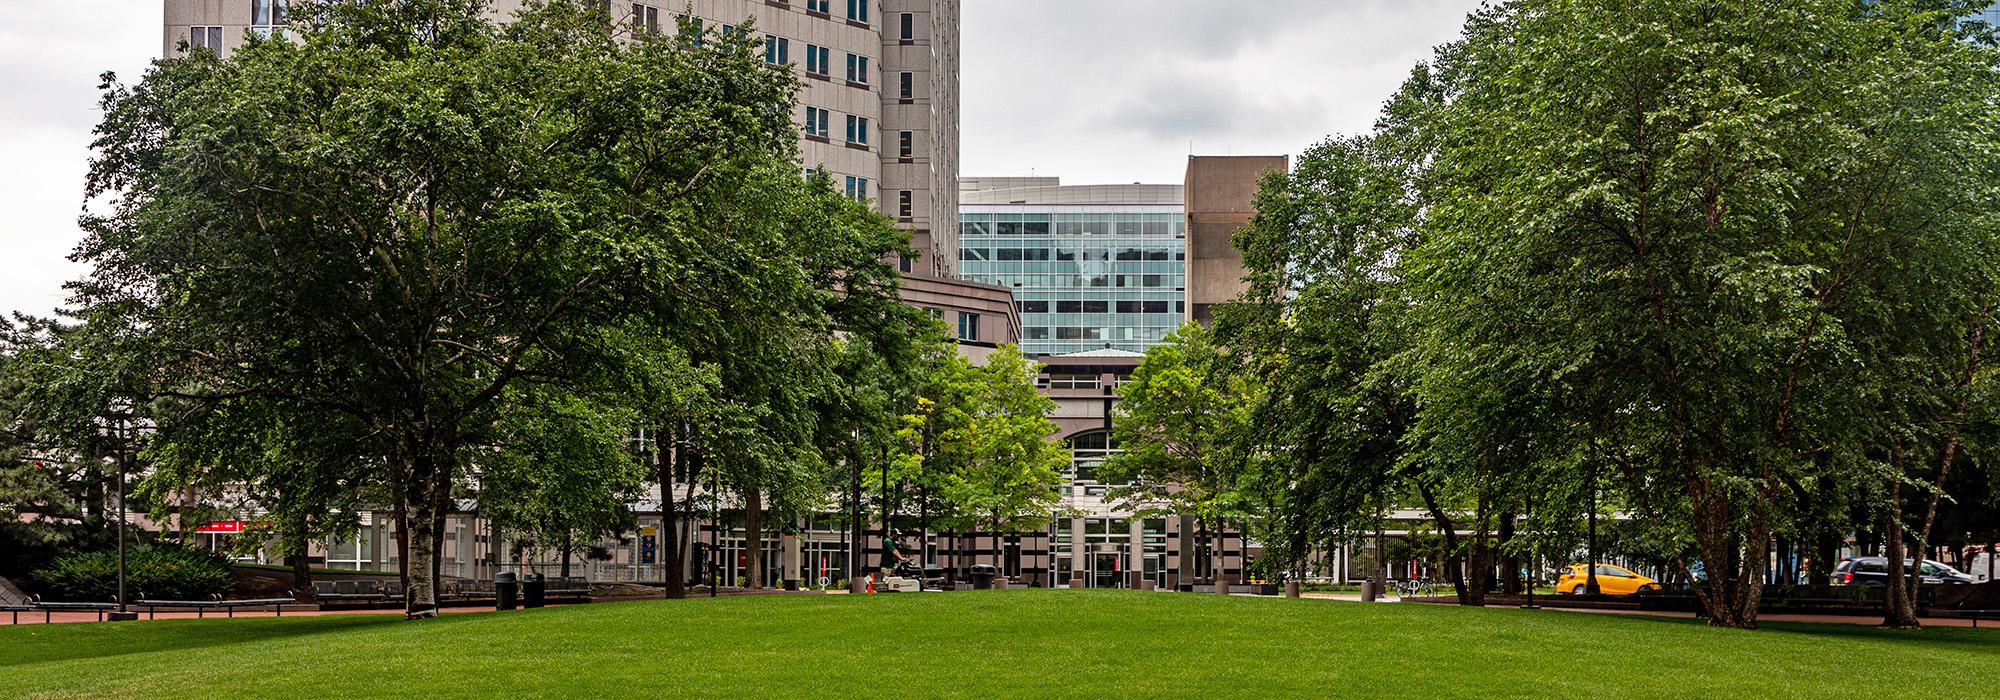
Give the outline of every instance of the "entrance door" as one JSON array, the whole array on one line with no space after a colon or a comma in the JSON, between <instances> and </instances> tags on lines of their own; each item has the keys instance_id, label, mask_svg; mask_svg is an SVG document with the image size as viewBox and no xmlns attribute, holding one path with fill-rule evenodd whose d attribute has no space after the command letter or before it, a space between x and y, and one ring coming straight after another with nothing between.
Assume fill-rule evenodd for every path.
<instances>
[{"instance_id":1,"label":"entrance door","mask_svg":"<svg viewBox=\"0 0 2000 700\"><path fill-rule=\"evenodd\" d=\"M1093 572L1092 587L1099 588L1118 588L1123 586L1123 569L1121 565L1121 555L1117 553L1106 553L1100 552L1092 554Z\"/></svg>"}]
</instances>

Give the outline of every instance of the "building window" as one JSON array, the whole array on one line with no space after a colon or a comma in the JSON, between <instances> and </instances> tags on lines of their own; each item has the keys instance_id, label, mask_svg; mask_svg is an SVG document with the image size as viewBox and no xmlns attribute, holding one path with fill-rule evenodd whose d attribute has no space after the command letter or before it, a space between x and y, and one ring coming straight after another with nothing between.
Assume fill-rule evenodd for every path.
<instances>
[{"instance_id":1,"label":"building window","mask_svg":"<svg viewBox=\"0 0 2000 700\"><path fill-rule=\"evenodd\" d=\"M978 340L980 320L979 314L960 313L958 317L958 338L962 341L974 341Z\"/></svg>"},{"instance_id":2,"label":"building window","mask_svg":"<svg viewBox=\"0 0 2000 700\"><path fill-rule=\"evenodd\" d=\"M659 12L657 7L636 3L632 6L631 23L634 34L655 35L659 32Z\"/></svg>"},{"instance_id":3,"label":"building window","mask_svg":"<svg viewBox=\"0 0 2000 700\"><path fill-rule=\"evenodd\" d=\"M910 255L901 255L899 258L899 271L904 274L909 274L913 273L914 267L914 257Z\"/></svg>"},{"instance_id":4,"label":"building window","mask_svg":"<svg viewBox=\"0 0 2000 700\"><path fill-rule=\"evenodd\" d=\"M868 0L847 0L847 19L854 21L865 23L869 22L870 17Z\"/></svg>"},{"instance_id":5,"label":"building window","mask_svg":"<svg viewBox=\"0 0 2000 700\"><path fill-rule=\"evenodd\" d=\"M805 114L805 134L826 139L829 135L829 129L828 124L830 111L822 108L807 106Z\"/></svg>"},{"instance_id":6,"label":"building window","mask_svg":"<svg viewBox=\"0 0 2000 700\"><path fill-rule=\"evenodd\" d=\"M899 36L901 40L908 41L913 41L915 37L914 27L915 17L914 13L901 13L899 18L900 30Z\"/></svg>"},{"instance_id":7,"label":"building window","mask_svg":"<svg viewBox=\"0 0 2000 700\"><path fill-rule=\"evenodd\" d=\"M806 7L808 12L814 12L822 14L830 14L831 0L807 0Z\"/></svg>"},{"instance_id":8,"label":"building window","mask_svg":"<svg viewBox=\"0 0 2000 700\"><path fill-rule=\"evenodd\" d=\"M287 23L287 0L251 0L251 32L261 37L285 37L284 27Z\"/></svg>"},{"instance_id":9,"label":"building window","mask_svg":"<svg viewBox=\"0 0 2000 700\"><path fill-rule=\"evenodd\" d=\"M220 56L223 49L223 27L190 27L189 46L190 50L194 49L205 48Z\"/></svg>"},{"instance_id":10,"label":"building window","mask_svg":"<svg viewBox=\"0 0 2000 700\"><path fill-rule=\"evenodd\" d=\"M703 45L704 21L698 17L690 17L686 15L678 15L676 19L679 27L679 37L688 41L695 46Z\"/></svg>"},{"instance_id":11,"label":"building window","mask_svg":"<svg viewBox=\"0 0 2000 700\"><path fill-rule=\"evenodd\" d=\"M862 84L870 83L869 57L853 54L847 54L847 70L846 79L850 82Z\"/></svg>"},{"instance_id":12,"label":"building window","mask_svg":"<svg viewBox=\"0 0 2000 700\"><path fill-rule=\"evenodd\" d=\"M909 219L913 217L913 190L899 190L898 217L905 219Z\"/></svg>"},{"instance_id":13,"label":"building window","mask_svg":"<svg viewBox=\"0 0 2000 700\"><path fill-rule=\"evenodd\" d=\"M785 38L767 35L765 40L766 46L766 62L775 65L789 64L789 40Z\"/></svg>"},{"instance_id":14,"label":"building window","mask_svg":"<svg viewBox=\"0 0 2000 700\"><path fill-rule=\"evenodd\" d=\"M1048 301L1044 300L1018 301L1019 308L1022 313L1048 313L1050 309Z\"/></svg>"},{"instance_id":15,"label":"building window","mask_svg":"<svg viewBox=\"0 0 2000 700\"><path fill-rule=\"evenodd\" d=\"M858 202L866 202L868 198L868 189L869 181L865 178L860 178L848 175L845 179L845 188L844 192L846 196Z\"/></svg>"},{"instance_id":16,"label":"building window","mask_svg":"<svg viewBox=\"0 0 2000 700\"><path fill-rule=\"evenodd\" d=\"M910 72L901 72L899 75L899 96L903 99L914 99L914 73Z\"/></svg>"},{"instance_id":17,"label":"building window","mask_svg":"<svg viewBox=\"0 0 2000 700\"><path fill-rule=\"evenodd\" d=\"M860 117L853 115L848 115L846 121L846 139L850 144L867 145L869 141L870 121L867 117Z\"/></svg>"},{"instance_id":18,"label":"building window","mask_svg":"<svg viewBox=\"0 0 2000 700\"><path fill-rule=\"evenodd\" d=\"M830 73L830 52L828 48L809 44L805 49L807 60L806 71L811 74L824 76Z\"/></svg>"},{"instance_id":19,"label":"building window","mask_svg":"<svg viewBox=\"0 0 2000 700\"><path fill-rule=\"evenodd\" d=\"M914 147L914 132L910 131L901 131L899 134L899 158L906 159L913 158Z\"/></svg>"}]
</instances>

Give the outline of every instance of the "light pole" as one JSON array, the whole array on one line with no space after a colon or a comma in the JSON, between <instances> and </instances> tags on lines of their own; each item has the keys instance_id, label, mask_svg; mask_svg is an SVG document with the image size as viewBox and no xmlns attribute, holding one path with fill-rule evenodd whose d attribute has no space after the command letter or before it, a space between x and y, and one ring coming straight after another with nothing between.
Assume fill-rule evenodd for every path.
<instances>
[{"instance_id":1,"label":"light pole","mask_svg":"<svg viewBox=\"0 0 2000 700\"><path fill-rule=\"evenodd\" d=\"M1588 537L1585 592L1589 595L1599 595L1601 591L1596 575L1597 561L1597 467L1594 459L1589 470L1589 486Z\"/></svg>"}]
</instances>

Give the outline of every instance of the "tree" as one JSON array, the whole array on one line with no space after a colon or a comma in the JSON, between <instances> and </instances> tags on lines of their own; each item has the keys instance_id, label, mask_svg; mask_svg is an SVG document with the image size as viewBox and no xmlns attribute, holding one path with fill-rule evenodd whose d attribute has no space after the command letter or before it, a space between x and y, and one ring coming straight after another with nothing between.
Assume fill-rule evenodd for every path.
<instances>
[{"instance_id":1,"label":"tree","mask_svg":"<svg viewBox=\"0 0 2000 700\"><path fill-rule=\"evenodd\" d=\"M963 468L945 490L946 499L954 505L953 529L974 529L992 533L996 555L1001 549L999 539L1003 534L1043 531L1061 501L1060 485L1071 456L1062 443L1051 439L1061 430L1048 416L1057 404L1036 389L1041 366L1024 358L1017 346L1007 345L987 357L984 365L977 368L978 389L972 396L971 421L954 437L963 456Z\"/></svg>"},{"instance_id":2,"label":"tree","mask_svg":"<svg viewBox=\"0 0 2000 700\"><path fill-rule=\"evenodd\" d=\"M1098 474L1105 483L1125 483L1111 491L1111 496L1142 516L1164 514L1194 518L1203 551L1220 551L1208 540L1220 536L1229 520L1246 524L1252 515L1239 479L1246 463L1245 438L1251 427L1251 409L1264 389L1252 375L1235 370L1235 356L1213 342L1211 332L1191 322L1168 336L1163 344L1153 346L1129 380L1121 384L1112 434L1122 452L1108 458ZM1212 578L1215 574L1198 563L1194 576ZM1184 552L1184 556L1202 563L1209 559Z\"/></svg>"},{"instance_id":3,"label":"tree","mask_svg":"<svg viewBox=\"0 0 2000 700\"><path fill-rule=\"evenodd\" d=\"M686 332L716 318L715 298L756 297L761 280L735 274L747 244L730 239L735 220L770 225L754 204L804 188L792 160L794 134L786 110L796 86L789 72L764 66L745 41L614 40L605 15L566 1L531 6L503 29L486 20L476 0L415 0L401 3L310 3L295 14L297 39L251 40L225 62L204 51L159 62L137 86L108 83L88 194L113 200L109 214L84 219L88 235L75 256L96 269L72 288L88 324L120 330L155 361L150 390L208 411L233 400L259 402L258 415L339 414L361 458L345 476L379 483L399 514L412 618L435 615L439 530L461 480L475 469L482 439L531 383L546 393L581 397L606 368L627 364L627 346L604 342L607 330L640 324Z\"/></svg>"},{"instance_id":4,"label":"tree","mask_svg":"<svg viewBox=\"0 0 2000 700\"><path fill-rule=\"evenodd\" d=\"M1887 528L1898 529L1897 491L1916 455L1934 455L1949 416L1936 390L1952 380L1918 375L1961 366L1991 262L1993 50L1969 41L1953 20L1972 7L1963 3L1702 3L1527 0L1482 11L1413 83L1438 95L1421 128L1435 148L1422 177L1425 242L1410 260L1426 385L1458 387L1425 397L1425 414L1482 411L1468 385L1551 387L1530 395L1558 398L1537 452L1601 467L1624 488L1630 509L1669 541L1692 542L1709 576L1697 592L1714 625L1754 628L1769 543L1813 505L1793 496L1870 479L1889 484ZM1426 439L1499 449L1486 421L1438 422Z\"/></svg>"}]
</instances>

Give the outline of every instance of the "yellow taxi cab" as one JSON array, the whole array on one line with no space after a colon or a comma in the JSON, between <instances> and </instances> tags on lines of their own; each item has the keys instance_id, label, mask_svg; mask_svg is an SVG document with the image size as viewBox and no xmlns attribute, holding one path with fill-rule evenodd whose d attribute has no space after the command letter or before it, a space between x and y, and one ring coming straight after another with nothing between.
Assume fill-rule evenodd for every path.
<instances>
[{"instance_id":1,"label":"yellow taxi cab","mask_svg":"<svg viewBox=\"0 0 2000 700\"><path fill-rule=\"evenodd\" d=\"M1652 579L1618 566L1601 564L1596 564L1596 576L1599 589L1602 594L1620 596L1660 590L1662 586ZM1574 595L1583 593L1588 581L1588 568L1583 564L1573 564L1563 569L1556 583L1556 590L1559 594Z\"/></svg>"}]
</instances>

